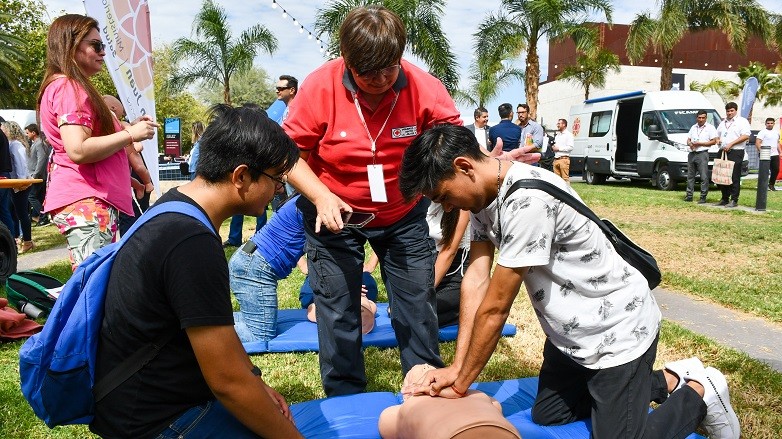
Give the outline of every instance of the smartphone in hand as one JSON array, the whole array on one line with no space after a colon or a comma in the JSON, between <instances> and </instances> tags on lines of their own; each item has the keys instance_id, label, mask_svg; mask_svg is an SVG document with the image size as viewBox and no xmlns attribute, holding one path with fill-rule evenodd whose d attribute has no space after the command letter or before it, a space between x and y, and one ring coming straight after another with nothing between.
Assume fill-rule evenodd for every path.
<instances>
[{"instance_id":1,"label":"smartphone in hand","mask_svg":"<svg viewBox=\"0 0 782 439\"><path fill-rule=\"evenodd\" d=\"M354 211L352 212L342 212L342 220L345 227L362 228L372 220L375 218L375 214L367 212Z\"/></svg>"}]
</instances>

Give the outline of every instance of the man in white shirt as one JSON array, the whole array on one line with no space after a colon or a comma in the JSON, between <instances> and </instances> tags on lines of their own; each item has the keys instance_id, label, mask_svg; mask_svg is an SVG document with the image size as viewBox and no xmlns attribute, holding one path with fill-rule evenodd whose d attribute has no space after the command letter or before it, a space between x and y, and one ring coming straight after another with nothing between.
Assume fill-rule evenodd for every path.
<instances>
[{"instance_id":1,"label":"man in white shirt","mask_svg":"<svg viewBox=\"0 0 782 439\"><path fill-rule=\"evenodd\" d=\"M574 139L572 134L567 129L567 120L563 119L558 119L556 127L558 131L555 136L554 144L552 148L555 153L553 165L553 172L564 180L569 183L570 154L574 146Z\"/></svg>"},{"instance_id":2,"label":"man in white shirt","mask_svg":"<svg viewBox=\"0 0 782 439\"><path fill-rule=\"evenodd\" d=\"M737 206L740 193L740 185L741 167L744 155L744 150L745 144L751 133L750 125L746 118L737 115L738 107L735 102L730 102L725 105L726 113L726 118L720 124L717 129L718 137L717 143L720 147L719 157L724 150L727 154L727 159L734 163L731 185L718 185L722 193L721 199L716 205L732 208Z\"/></svg>"},{"instance_id":3,"label":"man in white shirt","mask_svg":"<svg viewBox=\"0 0 782 439\"><path fill-rule=\"evenodd\" d=\"M474 123L466 126L475 135L476 139L480 145L490 151L489 130L488 121L489 117L488 110L482 107L480 107L474 110Z\"/></svg>"},{"instance_id":4,"label":"man in white shirt","mask_svg":"<svg viewBox=\"0 0 782 439\"><path fill-rule=\"evenodd\" d=\"M688 157L688 171L686 195L684 201L689 202L693 200L693 196L695 181L696 170L701 177L701 189L698 204L704 204L708 193L709 183L708 160L708 150L710 146L716 144L718 137L717 131L713 125L706 122L708 113L704 110L698 110L696 117L696 123L690 129L687 140L687 145L691 148Z\"/></svg>"},{"instance_id":5,"label":"man in white shirt","mask_svg":"<svg viewBox=\"0 0 782 439\"><path fill-rule=\"evenodd\" d=\"M765 122L765 129L760 131L759 132L756 137L756 147L760 153L761 146L770 146L770 170L768 186L769 190L776 191L775 185L776 179L779 173L780 161L780 154L782 151L782 144L780 144L780 131L774 128L775 122L773 118L767 118Z\"/></svg>"}]
</instances>

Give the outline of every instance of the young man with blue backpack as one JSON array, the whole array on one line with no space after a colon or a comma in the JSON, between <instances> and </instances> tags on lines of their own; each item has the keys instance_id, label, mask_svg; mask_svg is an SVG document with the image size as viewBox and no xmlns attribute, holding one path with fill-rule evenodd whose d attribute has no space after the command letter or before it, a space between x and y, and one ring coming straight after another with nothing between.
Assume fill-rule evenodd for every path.
<instances>
[{"instance_id":1,"label":"young man with blue backpack","mask_svg":"<svg viewBox=\"0 0 782 439\"><path fill-rule=\"evenodd\" d=\"M226 437L237 438L276 437L299 437L284 398L261 379L261 371L251 363L235 331L229 286L228 268L219 236L214 231L233 214L260 215L298 158L298 148L261 109L215 106L213 120L200 140L201 156L195 180L167 192L121 241L91 256L74 275L74 283L89 300L74 298L57 303L47 324L62 329L58 334L31 338L19 354L23 392L35 411L49 426L90 422L90 430L105 438L185 437L190 438ZM87 387L54 366L68 355L46 345L53 339L63 342L73 317L81 313L92 323L95 334L78 341L75 335L64 341L84 344L85 364L72 369L86 377ZM96 307L94 302L104 299L93 283L107 266L104 306ZM67 406L84 405L82 412L75 412Z\"/></svg>"}]
</instances>

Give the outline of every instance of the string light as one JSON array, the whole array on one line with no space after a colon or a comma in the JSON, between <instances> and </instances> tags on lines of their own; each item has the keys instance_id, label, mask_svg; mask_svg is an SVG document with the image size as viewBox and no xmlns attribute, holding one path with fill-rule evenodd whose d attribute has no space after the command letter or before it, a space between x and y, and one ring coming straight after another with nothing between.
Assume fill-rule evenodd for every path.
<instances>
[{"instance_id":1,"label":"string light","mask_svg":"<svg viewBox=\"0 0 782 439\"><path fill-rule=\"evenodd\" d=\"M298 32L302 35L306 30L307 34L307 39L310 40L315 39L315 43L318 44L321 53L325 52L324 44L327 44L323 40L313 35L312 31L306 28L294 17L276 0L272 0L271 8L276 9L279 7L282 11L282 17L285 18L291 17L289 18L293 21L293 25L298 28Z\"/></svg>"}]
</instances>

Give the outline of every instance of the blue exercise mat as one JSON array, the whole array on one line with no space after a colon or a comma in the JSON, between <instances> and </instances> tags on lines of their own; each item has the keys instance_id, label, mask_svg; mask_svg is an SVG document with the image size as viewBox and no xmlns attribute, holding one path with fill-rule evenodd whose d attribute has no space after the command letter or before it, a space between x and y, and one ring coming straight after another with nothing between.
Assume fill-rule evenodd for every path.
<instances>
[{"instance_id":1,"label":"blue exercise mat","mask_svg":"<svg viewBox=\"0 0 782 439\"><path fill-rule=\"evenodd\" d=\"M401 396L390 392L371 392L360 394L321 399L292 405L291 410L297 427L305 438L312 439L350 438L379 439L378 420L381 413L385 408L402 403ZM531 409L537 390L538 377L518 379L474 384L471 388L482 391L498 400L502 406L504 416L517 428L524 439L586 439L590 437L591 423L588 419L560 426L545 427L535 424L531 419ZM686 439L706 439L701 436L693 433Z\"/></svg>"},{"instance_id":2,"label":"blue exercise mat","mask_svg":"<svg viewBox=\"0 0 782 439\"><path fill-rule=\"evenodd\" d=\"M319 351L317 331L317 325L307 320L305 309L287 309L278 311L278 320L277 337L267 342L254 342L244 343L245 350L250 354L273 352L279 353L286 352ZM376 321L375 326L371 332L363 336L363 347L372 346L386 348L397 347L398 343L387 311L388 303L377 303ZM458 324L440 328L439 333L439 341L444 342L457 340ZM514 336L516 332L516 327L510 324L505 324L502 331L502 336Z\"/></svg>"}]
</instances>

